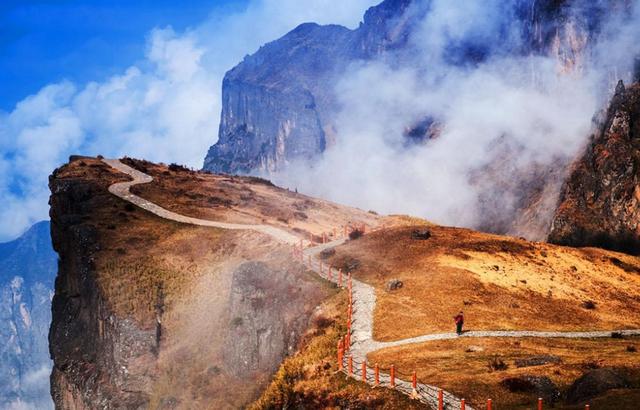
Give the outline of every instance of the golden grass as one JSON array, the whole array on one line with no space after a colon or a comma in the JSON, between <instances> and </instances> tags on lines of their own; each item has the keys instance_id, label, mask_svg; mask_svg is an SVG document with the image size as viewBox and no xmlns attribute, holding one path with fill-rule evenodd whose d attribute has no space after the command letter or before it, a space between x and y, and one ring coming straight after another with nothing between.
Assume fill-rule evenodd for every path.
<instances>
[{"instance_id":1,"label":"golden grass","mask_svg":"<svg viewBox=\"0 0 640 410\"><path fill-rule=\"evenodd\" d=\"M359 266L354 272L355 277L373 285L377 290L377 301L374 317L374 337L379 340L395 340L429 333L454 331L452 316L464 309L466 318L465 327L469 330L560 330L565 331L640 328L640 259L630 256L593 249L574 249L480 233L464 229L430 226L432 237L427 240L411 239L411 231L420 227L402 227L376 232L339 247L330 261L334 266L345 267L357 259ZM390 279L400 279L405 284L400 290L389 292L384 288ZM594 301L597 307L591 310L583 307L585 301Z\"/></svg>"},{"instance_id":2,"label":"golden grass","mask_svg":"<svg viewBox=\"0 0 640 410\"><path fill-rule=\"evenodd\" d=\"M336 357L337 340L347 331L343 313L346 308L346 293L342 292L327 300L322 306L319 315L328 320L317 321L309 330L302 346L295 355L285 360L269 385L260 398L248 408L252 410L259 410L289 408L316 408L337 409L341 408L364 409L422 409L426 407L390 389L372 389L363 383L346 378L344 374L337 372Z\"/></svg>"},{"instance_id":3,"label":"golden grass","mask_svg":"<svg viewBox=\"0 0 640 410\"><path fill-rule=\"evenodd\" d=\"M498 338L462 338L454 340L430 342L380 350L367 355L370 363L378 363L383 367L388 367L393 364L400 372L410 373L415 370L421 382L437 385L461 397L465 397L473 404L479 407L484 404L487 398L492 398L497 408L517 408L533 404L537 398L536 394L512 393L500 384L505 378L528 375L547 376L563 391L570 387L571 383L589 369L595 367L626 367L640 377L640 353L627 351L627 346L633 345L640 349L640 339L542 339L528 338L520 339ZM519 368L515 366L515 360L543 354L561 357L561 363ZM503 371L494 371L489 368L488 362L495 357L502 359L509 367ZM618 407L619 409L632 407ZM635 387L640 388L640 383Z\"/></svg>"},{"instance_id":4,"label":"golden grass","mask_svg":"<svg viewBox=\"0 0 640 410\"><path fill-rule=\"evenodd\" d=\"M323 232L333 234L333 229L337 228L336 234L340 234L339 228L344 225L366 223L370 228L380 225L380 218L377 214L311 197L272 185L266 181L257 178L222 175L191 171L184 169L170 169L165 166L137 160L127 159L126 163L154 177L153 181L148 184L133 186L132 192L175 212L198 218L247 224L264 223L280 227L307 237L311 234L315 235L317 241Z\"/></svg>"}]
</instances>

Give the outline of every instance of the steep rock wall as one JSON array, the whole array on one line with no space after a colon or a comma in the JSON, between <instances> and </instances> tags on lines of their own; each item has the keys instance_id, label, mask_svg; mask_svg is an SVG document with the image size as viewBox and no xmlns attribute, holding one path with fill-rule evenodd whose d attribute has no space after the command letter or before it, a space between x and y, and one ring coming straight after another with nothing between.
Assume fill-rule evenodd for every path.
<instances>
[{"instance_id":1,"label":"steep rock wall","mask_svg":"<svg viewBox=\"0 0 640 410\"><path fill-rule=\"evenodd\" d=\"M592 138L583 155L573 164L571 173L563 187L559 205L554 217L549 237L550 242L564 245L579 246L594 246L636 254L640 254L640 84L636 83L626 89L621 81L612 100L602 127Z\"/></svg>"}]
</instances>

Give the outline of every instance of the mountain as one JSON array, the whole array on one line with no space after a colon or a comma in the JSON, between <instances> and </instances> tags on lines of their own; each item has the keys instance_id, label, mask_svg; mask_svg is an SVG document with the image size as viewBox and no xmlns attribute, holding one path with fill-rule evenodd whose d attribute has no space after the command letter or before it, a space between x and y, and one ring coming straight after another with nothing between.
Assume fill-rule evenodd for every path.
<instances>
[{"instance_id":1,"label":"mountain","mask_svg":"<svg viewBox=\"0 0 640 410\"><path fill-rule=\"evenodd\" d=\"M285 357L296 352L319 303L336 291L302 269L291 257L291 248L263 232L251 230L229 230L193 225L159 217L109 193L110 184L130 180L127 175L94 158L72 157L71 162L56 170L50 178L52 239L60 260L52 307L50 350L54 363L51 379L52 395L57 408L91 409L96 408L243 408L258 396ZM252 177L236 178L195 172L175 165L170 167L129 159L124 162L154 177L153 182L133 187L132 192L173 212L214 221L249 224L267 223L307 237L351 221L371 222L378 218L373 214L319 200L273 186L270 182Z\"/></svg>"},{"instance_id":2,"label":"mountain","mask_svg":"<svg viewBox=\"0 0 640 410\"><path fill-rule=\"evenodd\" d=\"M424 62L415 59L422 21L432 10L434 2L423 0L386 0L366 12L360 26L354 30L334 25L321 26L313 23L302 24L281 38L265 45L227 73L222 86L222 109L218 140L209 150L204 161L204 170L230 173L273 172L285 168L287 164L295 160L311 161L333 144L336 138L335 117L340 108L334 90L335 82L353 63L380 60L395 66L415 66L428 70ZM489 35L477 38L449 39L444 56L448 63L458 66L478 64L495 55L551 55L567 68L580 65L586 47L599 30L601 21L608 7L624 3L620 1L552 0L513 0L504 6L503 15ZM425 124L406 124L409 136L424 135ZM504 37L514 28L514 20L519 31L514 41L504 41Z\"/></svg>"},{"instance_id":3,"label":"mountain","mask_svg":"<svg viewBox=\"0 0 640 410\"><path fill-rule=\"evenodd\" d=\"M485 408L489 396L499 408L534 408L539 397L561 409L573 408L562 393L586 389L574 401L588 401L599 408L635 409L640 388L640 330L640 258L600 249L579 249L436 225L415 217L380 215L282 189L262 178L221 175L126 158L112 166L96 158L74 157L50 176L52 241L61 258L52 307L50 348L54 364L50 383L56 407L64 409L143 408L163 409L280 408L421 409L431 407L385 387L372 388L359 380L362 358L370 364L369 383L374 384L373 364L379 364L381 382L393 364L407 396L413 371L420 382L437 385L476 408ZM353 315L351 350L354 380L338 370L336 350L347 331L349 312ZM578 382L596 368L612 372L620 382ZM463 308L470 337L454 336L452 316ZM536 332L586 332L580 340L561 334L533 337ZM131 180L138 179L128 193L112 185ZM329 266L344 289L324 279ZM305 244L305 266L291 249ZM356 229L345 239L344 228L366 226L365 232ZM542 380L544 389L525 383ZM142 178L135 171L144 172L154 179Z\"/></svg>"},{"instance_id":4,"label":"mountain","mask_svg":"<svg viewBox=\"0 0 640 410\"><path fill-rule=\"evenodd\" d=\"M360 26L352 30L337 25L302 24L279 39L263 46L227 73L222 86L222 109L218 141L206 153L203 170L236 174L271 175L280 182L321 193L332 192L332 198L365 207L381 207L384 212L413 212L446 224L468 227L486 232L546 241L569 166L587 140L591 118L597 109L582 114L580 118L550 118L541 101L527 119L527 110L521 107L540 97L541 89L553 89L554 80L537 89L532 85L558 73L585 73L596 65L603 84L596 86L604 90L614 85L620 73L628 74L627 59L617 60L601 49L602 38L611 28L605 24L613 15L627 16L630 3L624 0L511 0L499 6L488 4L484 10L474 10L473 24L461 16L459 24L466 24L461 35L448 27L432 28L438 25L440 14L449 11L437 0L387 0L367 10ZM461 92L425 86L412 100L404 101L396 96L384 99L389 88L405 86L403 81L389 77L406 75L407 69L419 79L411 83L413 88L421 88L422 84L436 83L444 77L439 72L477 73L480 80L489 66L496 77L511 77L494 67L504 60L515 61L519 74L508 81L520 82L531 95L516 105L515 113L504 113L493 132L476 127L464 131L465 137L477 142L468 147L459 141L451 143L450 137L438 139L443 129L447 131L447 118L457 127L469 112L454 117L447 106ZM371 192L397 190L398 203L412 202L404 208L374 196L347 194L354 190L355 181L327 186L326 181L312 182L323 176L338 172L343 182L360 180L352 175L360 171L353 165L336 169L362 151L357 146L381 147L381 156L363 164L365 175L374 175L380 168L408 163L358 186L376 187ZM523 87L510 83L503 97L490 94L472 114L487 109L483 124L493 127L490 100L494 98L502 103L518 95ZM419 162L451 161L444 177L429 179L439 171ZM537 141L544 138L572 140L561 147L542 149ZM365 68L383 65L391 70L372 82ZM377 88L376 82L389 78L389 83L379 88L385 91L370 93L373 101L362 101L370 95L361 88ZM449 195L452 198L436 211L422 204L440 202L440 196ZM414 175L421 175L412 183L429 185L424 191L401 183ZM438 191L434 185L468 186L468 189ZM449 153L469 149L470 160ZM434 95L437 106L419 110ZM512 115L521 115L521 125L509 122ZM429 158L429 149L443 153L441 157ZM565 98L556 96L547 98L555 103ZM591 88L580 82L574 89ZM465 106L465 95L456 101ZM396 108L389 101L402 100ZM568 129L579 123L581 130ZM407 178L406 170L417 169Z\"/></svg>"},{"instance_id":5,"label":"mountain","mask_svg":"<svg viewBox=\"0 0 640 410\"><path fill-rule=\"evenodd\" d=\"M592 246L621 251L638 255L640 250L640 83L636 83L626 88L620 80L600 130L592 137L584 153L572 166L572 170L563 187L558 207L555 213L548 241L555 243L574 246Z\"/></svg>"},{"instance_id":6,"label":"mountain","mask_svg":"<svg viewBox=\"0 0 640 410\"><path fill-rule=\"evenodd\" d=\"M51 318L51 301L57 268L57 256L51 245L49 222L41 222L34 225L20 237L10 242L0 244L0 407L33 408L51 408L52 404L49 391L49 375L51 367L48 345L48 335Z\"/></svg>"}]
</instances>

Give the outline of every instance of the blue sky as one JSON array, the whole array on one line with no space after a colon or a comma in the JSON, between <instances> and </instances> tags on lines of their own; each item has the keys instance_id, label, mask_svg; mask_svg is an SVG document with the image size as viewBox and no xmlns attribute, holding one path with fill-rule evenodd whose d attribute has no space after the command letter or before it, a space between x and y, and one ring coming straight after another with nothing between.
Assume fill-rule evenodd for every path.
<instances>
[{"instance_id":1,"label":"blue sky","mask_svg":"<svg viewBox=\"0 0 640 410\"><path fill-rule=\"evenodd\" d=\"M224 73L268 41L273 41L303 22L334 23L356 28L366 9L380 0L232 0L186 1L153 0L75 1L52 0L32 1L0 0L0 201L0 241L14 239L35 222L48 218L48 177L55 168L65 163L71 154L116 157L127 155L162 162L176 162L199 168L209 147L216 142L221 106L221 84Z\"/></svg>"},{"instance_id":2,"label":"blue sky","mask_svg":"<svg viewBox=\"0 0 640 410\"><path fill-rule=\"evenodd\" d=\"M0 108L6 111L12 109L18 101L35 92L47 84L67 79L82 83L111 76L142 58L144 54L146 36L152 28L170 25L177 31L182 31L203 21L211 14L221 15L244 9L249 0L178 1L164 0L67 1L63 0L35 1L3 0L0 5Z\"/></svg>"}]
</instances>

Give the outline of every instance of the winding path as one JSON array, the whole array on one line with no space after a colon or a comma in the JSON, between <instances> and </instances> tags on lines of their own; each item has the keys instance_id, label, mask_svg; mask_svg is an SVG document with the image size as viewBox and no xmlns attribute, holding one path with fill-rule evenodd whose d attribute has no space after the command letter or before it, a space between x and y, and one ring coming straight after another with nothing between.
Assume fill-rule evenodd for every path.
<instances>
[{"instance_id":1,"label":"winding path","mask_svg":"<svg viewBox=\"0 0 640 410\"><path fill-rule=\"evenodd\" d=\"M557 338L602 338L611 337L613 332L628 336L640 335L640 329L626 330L574 332L536 331L471 331L459 336L455 333L437 333L388 342L377 341L373 339L373 319L376 300L375 290L372 286L352 278L353 309L352 332L350 354L356 359L363 361L368 353L385 348L432 341L454 339L462 337L480 338L491 337L514 337ZM109 187L109 192L137 206L165 219L188 224L234 230L254 230L271 236L280 241L290 245L300 244L300 238L282 229L268 225L256 224L239 224L211 221L186 216L170 211L131 193L130 186L152 182L153 178L146 174L126 165L116 159L102 159L105 163L117 170L130 176L132 181L115 183ZM340 245L345 242L344 238L321 245L305 249L303 253L304 259L311 261L310 268L317 273L321 270L315 267L321 265L317 257L322 250ZM437 403L437 387L419 383L418 389L426 393L425 403L436 409ZM411 383L397 379L395 388L407 394L412 394ZM460 400L449 393L445 392L445 405L459 408ZM367 374L367 380L371 375Z\"/></svg>"}]
</instances>

